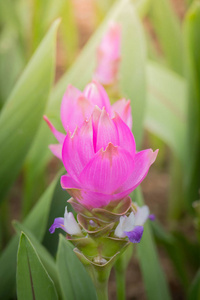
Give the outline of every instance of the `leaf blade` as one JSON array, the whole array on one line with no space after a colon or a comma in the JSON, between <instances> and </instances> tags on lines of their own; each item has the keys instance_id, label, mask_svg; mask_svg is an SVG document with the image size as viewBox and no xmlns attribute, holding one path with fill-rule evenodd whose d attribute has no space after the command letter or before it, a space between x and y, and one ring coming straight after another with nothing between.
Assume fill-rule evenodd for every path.
<instances>
[{"instance_id":1,"label":"leaf blade","mask_svg":"<svg viewBox=\"0 0 200 300\"><path fill-rule=\"evenodd\" d=\"M46 191L42 195L37 203L26 218L23 223L37 238L40 242L43 238L47 225L52 198L54 196L56 199L56 192L54 192L56 185L60 184L60 172L51 184ZM16 260L17 250L19 239L17 235L14 235L5 249L1 254L0 259L0 266L1 264L0 273L0 298L5 299L9 299L11 294L14 293L15 284L16 268Z\"/></svg>"},{"instance_id":2,"label":"leaf blade","mask_svg":"<svg viewBox=\"0 0 200 300\"><path fill-rule=\"evenodd\" d=\"M93 284L91 280L84 267L77 257L75 253L73 252L72 247L69 243L64 237L60 235L60 239L57 256L57 262L58 274L60 281L62 291L63 295L63 299L83 299L88 299L94 300L92 299L97 299L96 292Z\"/></svg>"},{"instance_id":3,"label":"leaf blade","mask_svg":"<svg viewBox=\"0 0 200 300\"><path fill-rule=\"evenodd\" d=\"M186 83L183 78L178 76L174 73L160 66L156 63L148 62L147 71L148 90L147 93L147 109L145 117L145 125L146 129L153 133L167 143L184 166L185 163L185 150L186 128L186 112L187 108L186 97Z\"/></svg>"},{"instance_id":4,"label":"leaf blade","mask_svg":"<svg viewBox=\"0 0 200 300\"><path fill-rule=\"evenodd\" d=\"M143 277L147 295L148 300L161 300L159 299L167 300L171 299L170 293L164 273L161 267L158 257L154 240L148 222L146 222L144 230L144 235L140 244L138 245L137 250L138 258L139 256L140 265ZM138 188L135 192L136 200L139 205L144 205L143 198L140 190Z\"/></svg>"},{"instance_id":5,"label":"leaf blade","mask_svg":"<svg viewBox=\"0 0 200 300\"><path fill-rule=\"evenodd\" d=\"M1 143L0 160L1 167L0 174L0 191L3 199L9 190L15 179L19 171L32 142L42 116L51 86L52 85L54 65L55 40L58 24L57 20L53 25L38 49L19 80L2 110L0 117L0 127L4 129L0 133L0 145Z\"/></svg>"},{"instance_id":6,"label":"leaf blade","mask_svg":"<svg viewBox=\"0 0 200 300\"><path fill-rule=\"evenodd\" d=\"M23 232L20 239L17 262L17 295L19 300L45 299L49 299L56 300L58 299L56 291L54 284L41 262L36 251L30 241Z\"/></svg>"}]
</instances>

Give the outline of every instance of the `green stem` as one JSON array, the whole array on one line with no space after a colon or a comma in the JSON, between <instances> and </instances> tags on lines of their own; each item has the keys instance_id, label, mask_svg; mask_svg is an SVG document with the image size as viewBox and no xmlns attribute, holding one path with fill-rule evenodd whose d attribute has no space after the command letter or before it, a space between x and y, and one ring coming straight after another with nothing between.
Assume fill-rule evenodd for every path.
<instances>
[{"instance_id":1,"label":"green stem","mask_svg":"<svg viewBox=\"0 0 200 300\"><path fill-rule=\"evenodd\" d=\"M132 256L133 250L133 244L130 243L126 250L125 251L118 259L115 264L115 273L117 289L117 299L120 300L125 300L126 298L126 283L125 285L126 279L126 271L129 263Z\"/></svg>"},{"instance_id":2,"label":"green stem","mask_svg":"<svg viewBox=\"0 0 200 300\"><path fill-rule=\"evenodd\" d=\"M96 265L85 263L86 262L81 256L78 256L80 260L84 263L86 268L90 275L95 287L97 294L97 299L100 300L108 300L108 282L110 274L111 269L113 265L112 260L112 259L109 261L111 262L104 266L100 265Z\"/></svg>"},{"instance_id":3,"label":"green stem","mask_svg":"<svg viewBox=\"0 0 200 300\"><path fill-rule=\"evenodd\" d=\"M95 284L97 295L98 300L108 300L108 280L102 281L103 282L99 281L97 281L96 279Z\"/></svg>"},{"instance_id":4,"label":"green stem","mask_svg":"<svg viewBox=\"0 0 200 300\"><path fill-rule=\"evenodd\" d=\"M115 268L116 283L117 287L117 299L120 300L124 300L126 299L125 294L125 272L121 272L119 269Z\"/></svg>"}]
</instances>

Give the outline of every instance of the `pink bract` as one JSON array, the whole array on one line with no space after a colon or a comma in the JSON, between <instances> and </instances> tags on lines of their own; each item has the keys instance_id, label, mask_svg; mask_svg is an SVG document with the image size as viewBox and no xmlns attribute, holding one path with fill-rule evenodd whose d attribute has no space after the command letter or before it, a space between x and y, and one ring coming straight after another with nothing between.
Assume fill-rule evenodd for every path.
<instances>
[{"instance_id":1,"label":"pink bract","mask_svg":"<svg viewBox=\"0 0 200 300\"><path fill-rule=\"evenodd\" d=\"M111 23L99 46L97 50L97 67L94 74L94 79L98 80L101 84L106 85L110 85L115 83L117 79L120 59L121 57L121 28L119 24L115 23Z\"/></svg>"},{"instance_id":2,"label":"pink bract","mask_svg":"<svg viewBox=\"0 0 200 300\"><path fill-rule=\"evenodd\" d=\"M108 96L104 88L96 81L93 81L87 85L83 92L79 90L71 85L69 85L63 97L61 105L61 118L62 124L66 132L71 131L72 135L78 125L79 128L85 120L89 120L90 117L93 112L95 106L101 109L105 108L110 117L113 117L115 112L117 112L125 123L131 128L132 126L132 122L130 102L124 99L118 100L115 104L111 106ZM62 159L61 151L64 140L66 134L64 134L56 130L56 129L48 119L45 115L44 118L52 132L56 138L58 140L59 144L48 146L55 156L56 156L60 159Z\"/></svg>"},{"instance_id":3,"label":"pink bract","mask_svg":"<svg viewBox=\"0 0 200 300\"><path fill-rule=\"evenodd\" d=\"M96 106L90 118L84 122L80 127L77 127L73 134L69 131L64 141L62 151L62 160L68 174L61 177L61 184L63 188L67 190L69 194L85 206L89 208L100 207L107 205L111 201L122 199L135 189L147 175L149 168L156 158L158 151L153 152L150 148L136 153L136 149L134 137L130 129L120 117L117 113L112 119L103 107L102 111Z\"/></svg>"}]
</instances>

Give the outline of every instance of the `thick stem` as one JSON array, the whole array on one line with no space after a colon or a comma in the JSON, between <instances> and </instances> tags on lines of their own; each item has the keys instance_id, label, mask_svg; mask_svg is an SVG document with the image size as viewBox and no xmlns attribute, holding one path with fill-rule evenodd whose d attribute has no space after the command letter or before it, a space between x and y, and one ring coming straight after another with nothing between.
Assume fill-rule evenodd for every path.
<instances>
[{"instance_id":1,"label":"thick stem","mask_svg":"<svg viewBox=\"0 0 200 300\"><path fill-rule=\"evenodd\" d=\"M130 243L126 250L125 251L118 259L115 264L115 273L117 289L117 299L120 300L125 300L126 298L126 273L127 267L129 263L132 256L133 250L133 244Z\"/></svg>"},{"instance_id":2,"label":"thick stem","mask_svg":"<svg viewBox=\"0 0 200 300\"><path fill-rule=\"evenodd\" d=\"M95 287L97 294L97 296L98 300L108 300L108 282L110 274L111 269L113 265L114 261L112 263L112 258L109 263L103 266L101 265L98 266L93 264L85 264L86 268L90 275ZM79 258L82 258L80 255ZM84 263L83 259L82 262Z\"/></svg>"},{"instance_id":3,"label":"thick stem","mask_svg":"<svg viewBox=\"0 0 200 300\"><path fill-rule=\"evenodd\" d=\"M103 282L99 281L97 281L96 279L95 284L97 295L98 300L108 300L108 280L102 281Z\"/></svg>"},{"instance_id":4,"label":"thick stem","mask_svg":"<svg viewBox=\"0 0 200 300\"><path fill-rule=\"evenodd\" d=\"M115 273L117 289L117 299L120 300L124 300L126 299L125 286L125 272L121 272L119 269L115 268Z\"/></svg>"}]
</instances>

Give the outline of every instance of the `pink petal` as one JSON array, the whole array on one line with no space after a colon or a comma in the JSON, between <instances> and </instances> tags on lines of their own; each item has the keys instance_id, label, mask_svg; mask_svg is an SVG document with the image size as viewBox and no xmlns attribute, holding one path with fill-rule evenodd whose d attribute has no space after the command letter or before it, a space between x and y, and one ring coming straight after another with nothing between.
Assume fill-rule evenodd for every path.
<instances>
[{"instance_id":1,"label":"pink petal","mask_svg":"<svg viewBox=\"0 0 200 300\"><path fill-rule=\"evenodd\" d=\"M98 208L103 207L109 204L110 202L115 200L115 195L108 195L87 190L82 189L81 191L80 189L80 197L76 198L79 202L87 208L89 209L94 208ZM73 192L71 194L71 189L69 193L72 197L74 197Z\"/></svg>"},{"instance_id":2,"label":"pink petal","mask_svg":"<svg viewBox=\"0 0 200 300\"><path fill-rule=\"evenodd\" d=\"M80 187L80 184L73 179L67 174L68 175L63 175L61 178L61 185L63 189L67 190L68 193L87 208L96 208L100 207L105 206L112 200L116 199L114 195L107 195L100 193L93 192Z\"/></svg>"},{"instance_id":3,"label":"pink petal","mask_svg":"<svg viewBox=\"0 0 200 300\"><path fill-rule=\"evenodd\" d=\"M122 148L126 149L132 156L134 156L136 151L136 146L134 137L130 129L122 120L119 116L119 115L115 113L115 117L112 120L115 125L118 132L119 144Z\"/></svg>"},{"instance_id":4,"label":"pink petal","mask_svg":"<svg viewBox=\"0 0 200 300\"><path fill-rule=\"evenodd\" d=\"M79 90L74 87L70 85L69 85L64 95L61 106L61 118L63 126L67 132L69 130L73 133L76 127L77 126L81 126L84 121L85 120L89 118L93 110L93 106L84 96Z\"/></svg>"},{"instance_id":5,"label":"pink petal","mask_svg":"<svg viewBox=\"0 0 200 300\"><path fill-rule=\"evenodd\" d=\"M112 23L103 38L100 45L99 46L97 52L97 67L94 74L94 78L100 82L101 83L107 85L114 83L117 77L121 53L121 28L119 24L113 23Z\"/></svg>"},{"instance_id":6,"label":"pink petal","mask_svg":"<svg viewBox=\"0 0 200 300\"><path fill-rule=\"evenodd\" d=\"M60 179L61 185L61 187L64 189L73 189L80 188L80 184L76 181L68 174L61 176L61 181Z\"/></svg>"},{"instance_id":7,"label":"pink petal","mask_svg":"<svg viewBox=\"0 0 200 300\"><path fill-rule=\"evenodd\" d=\"M130 100L127 101L126 99L123 99L119 100L112 105L113 117L114 115L114 113L117 112L121 118L127 125L131 130L132 126L132 118L131 109Z\"/></svg>"},{"instance_id":8,"label":"pink petal","mask_svg":"<svg viewBox=\"0 0 200 300\"><path fill-rule=\"evenodd\" d=\"M53 154L61 160L62 160L62 144L51 144L53 145L49 145L49 148Z\"/></svg>"},{"instance_id":9,"label":"pink petal","mask_svg":"<svg viewBox=\"0 0 200 300\"><path fill-rule=\"evenodd\" d=\"M115 23L111 23L105 35L104 36L100 45L99 48L104 53L112 60L119 58L121 54L120 43L121 45L121 28L120 24Z\"/></svg>"},{"instance_id":10,"label":"pink petal","mask_svg":"<svg viewBox=\"0 0 200 300\"><path fill-rule=\"evenodd\" d=\"M59 143L63 144L65 138L65 134L62 133L56 130L56 129L52 124L47 117L47 116L44 115L43 118L46 122L52 132L58 141Z\"/></svg>"},{"instance_id":11,"label":"pink petal","mask_svg":"<svg viewBox=\"0 0 200 300\"><path fill-rule=\"evenodd\" d=\"M98 128L99 121L101 113L101 110L97 107L99 106L95 106L93 112L91 116L93 128L93 140L94 150L96 151L97 136Z\"/></svg>"},{"instance_id":12,"label":"pink petal","mask_svg":"<svg viewBox=\"0 0 200 300\"><path fill-rule=\"evenodd\" d=\"M101 150L95 154L95 155L90 161L84 169L80 175L79 180L84 189L91 190L95 192L102 192L106 194L112 194L131 174L134 166L134 160L132 156L125 150L120 147L115 147L110 142L105 151Z\"/></svg>"},{"instance_id":13,"label":"pink petal","mask_svg":"<svg viewBox=\"0 0 200 300\"><path fill-rule=\"evenodd\" d=\"M66 137L63 146L62 153L62 157L63 163L66 169L71 176L76 179L79 175L85 166L90 160L93 156L94 155L93 140L93 131L91 118L89 121L85 121L81 127L76 129L73 135L69 134Z\"/></svg>"},{"instance_id":14,"label":"pink petal","mask_svg":"<svg viewBox=\"0 0 200 300\"><path fill-rule=\"evenodd\" d=\"M67 174L68 175L63 175L61 178L61 185L63 189L67 190L68 193L74 198L87 208L89 209L102 207L107 205L112 201L118 200L120 199L119 194L105 194L89 190L84 187L81 187L81 185Z\"/></svg>"},{"instance_id":15,"label":"pink petal","mask_svg":"<svg viewBox=\"0 0 200 300\"><path fill-rule=\"evenodd\" d=\"M97 152L98 150L102 148L104 149L109 145L107 144L112 143L114 146L119 145L118 133L116 129L115 125L108 115L104 108L103 109L100 116L98 124L97 132L96 147L95 151Z\"/></svg>"},{"instance_id":16,"label":"pink petal","mask_svg":"<svg viewBox=\"0 0 200 300\"><path fill-rule=\"evenodd\" d=\"M150 167L154 162L157 156L158 151L157 149L154 153L151 149L146 149L135 154L134 161L135 163L134 168L132 173L127 180L123 183L121 187L114 192L119 195L119 198L124 197L134 190L144 179L146 176L148 172Z\"/></svg>"},{"instance_id":17,"label":"pink petal","mask_svg":"<svg viewBox=\"0 0 200 300\"><path fill-rule=\"evenodd\" d=\"M100 109L103 109L104 106L106 110L110 115L111 111L111 107L109 99L107 94L104 88L98 82L94 81L87 85L83 93L88 100L93 104L93 106L97 105Z\"/></svg>"},{"instance_id":18,"label":"pink petal","mask_svg":"<svg viewBox=\"0 0 200 300\"><path fill-rule=\"evenodd\" d=\"M116 81L118 73L118 69L115 64L116 63L101 59L102 60L101 64L99 61L98 67L95 72L94 77L93 75L94 80L96 80L100 82L101 84L106 85L110 85L114 83ZM97 56L100 57L100 54ZM98 60L100 60L99 58Z\"/></svg>"}]
</instances>

